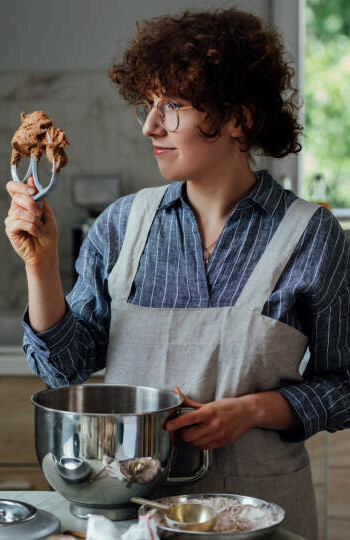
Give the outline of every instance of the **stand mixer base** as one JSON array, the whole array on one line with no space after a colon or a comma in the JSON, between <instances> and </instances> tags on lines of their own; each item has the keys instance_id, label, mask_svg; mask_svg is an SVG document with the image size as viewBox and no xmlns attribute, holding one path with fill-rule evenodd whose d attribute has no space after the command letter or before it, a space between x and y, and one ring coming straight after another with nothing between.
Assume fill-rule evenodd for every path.
<instances>
[{"instance_id":1,"label":"stand mixer base","mask_svg":"<svg viewBox=\"0 0 350 540\"><path fill-rule=\"evenodd\" d=\"M70 512L75 516L79 518L87 519L92 514L102 515L109 519L113 521L117 521L131 519L137 516L137 509L136 505L130 504L121 505L114 507L103 507L89 506L70 502Z\"/></svg>"}]
</instances>

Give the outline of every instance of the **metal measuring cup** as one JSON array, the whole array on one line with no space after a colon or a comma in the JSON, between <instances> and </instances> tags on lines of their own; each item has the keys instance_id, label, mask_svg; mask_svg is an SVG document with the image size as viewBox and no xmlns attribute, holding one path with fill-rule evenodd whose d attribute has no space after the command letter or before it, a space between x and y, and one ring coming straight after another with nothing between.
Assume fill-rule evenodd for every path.
<instances>
[{"instance_id":1,"label":"metal measuring cup","mask_svg":"<svg viewBox=\"0 0 350 540\"><path fill-rule=\"evenodd\" d=\"M192 531L210 531L214 526L216 518L216 511L210 506L203 504L193 503L189 503L170 505L171 506L154 501L137 497L132 497L131 502L148 506L163 511L168 525L171 528Z\"/></svg>"}]
</instances>

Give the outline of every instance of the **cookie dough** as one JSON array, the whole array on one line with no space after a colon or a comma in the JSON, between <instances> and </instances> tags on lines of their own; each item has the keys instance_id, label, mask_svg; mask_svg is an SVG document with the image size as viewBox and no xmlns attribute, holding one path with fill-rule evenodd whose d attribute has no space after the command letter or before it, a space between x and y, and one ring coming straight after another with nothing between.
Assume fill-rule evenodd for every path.
<instances>
[{"instance_id":1,"label":"cookie dough","mask_svg":"<svg viewBox=\"0 0 350 540\"><path fill-rule=\"evenodd\" d=\"M38 162L45 152L48 159L51 163L55 160L55 168L57 173L66 165L68 160L64 148L70 144L66 138L65 132L60 129L55 129L52 121L47 114L42 111L35 111L29 114L21 113L21 125L15 133L11 141L12 147L11 165L17 164L23 156L31 157L33 154ZM47 133L52 141L48 142Z\"/></svg>"}]
</instances>

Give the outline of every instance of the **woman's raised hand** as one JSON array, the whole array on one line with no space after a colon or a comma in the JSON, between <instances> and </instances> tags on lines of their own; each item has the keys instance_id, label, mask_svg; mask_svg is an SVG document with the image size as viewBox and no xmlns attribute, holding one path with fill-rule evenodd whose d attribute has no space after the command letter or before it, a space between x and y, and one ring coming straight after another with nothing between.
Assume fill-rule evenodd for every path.
<instances>
[{"instance_id":1,"label":"woman's raised hand","mask_svg":"<svg viewBox=\"0 0 350 540\"><path fill-rule=\"evenodd\" d=\"M5 225L6 233L15 251L24 260L26 267L33 267L47 263L52 264L57 257L57 248L58 234L57 225L51 208L45 199L42 203L42 206L37 202L33 200L31 196L37 191L35 187L33 177L30 177L27 184L20 182L11 181L7 183L6 188L12 199L8 215L5 220Z\"/></svg>"}]
</instances>

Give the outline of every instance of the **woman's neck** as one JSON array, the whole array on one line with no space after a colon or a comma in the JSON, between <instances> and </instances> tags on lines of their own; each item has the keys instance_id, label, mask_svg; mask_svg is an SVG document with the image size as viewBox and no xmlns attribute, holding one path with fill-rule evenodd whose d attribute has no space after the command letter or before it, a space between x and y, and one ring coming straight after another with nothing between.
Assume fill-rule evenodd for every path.
<instances>
[{"instance_id":1,"label":"woman's neck","mask_svg":"<svg viewBox=\"0 0 350 540\"><path fill-rule=\"evenodd\" d=\"M228 177L220 176L206 180L198 181L186 181L186 188L188 201L194 212L197 219L199 218L201 222L211 223L227 221L226 220L238 202L248 196L256 181L254 174L249 167L245 168L235 172Z\"/></svg>"},{"instance_id":2,"label":"woman's neck","mask_svg":"<svg viewBox=\"0 0 350 540\"><path fill-rule=\"evenodd\" d=\"M187 199L195 215L205 254L210 258L210 253L206 253L208 246L214 247L224 227L227 220L237 203L248 196L256 181L255 177L249 166L247 156L243 156L228 167L217 170L214 176L210 174L210 177L187 181L186 183Z\"/></svg>"}]
</instances>

